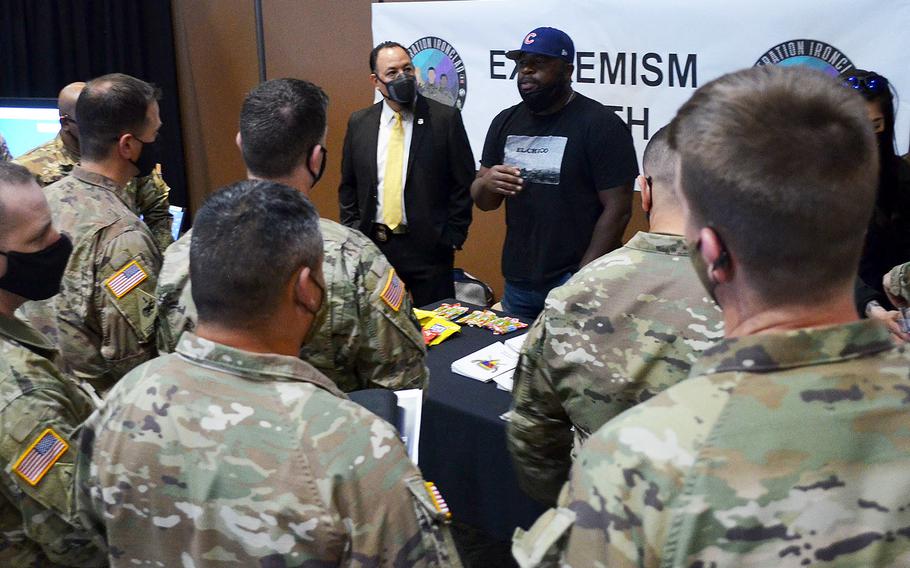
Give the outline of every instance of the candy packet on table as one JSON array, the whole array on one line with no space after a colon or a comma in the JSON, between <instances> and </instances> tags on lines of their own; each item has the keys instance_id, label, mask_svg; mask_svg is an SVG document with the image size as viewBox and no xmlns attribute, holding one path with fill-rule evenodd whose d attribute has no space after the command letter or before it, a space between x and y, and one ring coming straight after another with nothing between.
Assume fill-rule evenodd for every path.
<instances>
[{"instance_id":1,"label":"candy packet on table","mask_svg":"<svg viewBox=\"0 0 910 568\"><path fill-rule=\"evenodd\" d=\"M416 308L413 308L413 312L415 316L422 326L431 319L436 316L435 312L428 310L424 310Z\"/></svg>"},{"instance_id":2,"label":"candy packet on table","mask_svg":"<svg viewBox=\"0 0 910 568\"><path fill-rule=\"evenodd\" d=\"M493 335L504 335L515 331L527 327L527 324L514 317L498 317L484 326L493 331Z\"/></svg>"},{"instance_id":3,"label":"candy packet on table","mask_svg":"<svg viewBox=\"0 0 910 568\"><path fill-rule=\"evenodd\" d=\"M429 346L436 345L442 342L456 332L460 331L461 327L458 325L436 315L422 326L422 332L425 344Z\"/></svg>"},{"instance_id":4,"label":"candy packet on table","mask_svg":"<svg viewBox=\"0 0 910 568\"><path fill-rule=\"evenodd\" d=\"M445 319L452 321L469 311L470 307L463 306L459 303L451 304L444 303L432 311L436 314L436 315Z\"/></svg>"},{"instance_id":5,"label":"candy packet on table","mask_svg":"<svg viewBox=\"0 0 910 568\"><path fill-rule=\"evenodd\" d=\"M490 322L499 317L493 312L489 310L476 310L469 315L457 320L457 323L468 325L474 327L485 327Z\"/></svg>"}]
</instances>

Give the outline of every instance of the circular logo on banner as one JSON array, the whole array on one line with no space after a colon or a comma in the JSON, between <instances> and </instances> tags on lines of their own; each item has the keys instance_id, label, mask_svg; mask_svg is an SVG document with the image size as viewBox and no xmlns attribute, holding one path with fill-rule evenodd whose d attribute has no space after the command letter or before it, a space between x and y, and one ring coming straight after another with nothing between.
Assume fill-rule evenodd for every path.
<instances>
[{"instance_id":1,"label":"circular logo on banner","mask_svg":"<svg viewBox=\"0 0 910 568\"><path fill-rule=\"evenodd\" d=\"M837 76L845 72L855 69L855 65L842 51L831 45L821 41L809 39L796 39L780 43L767 51L755 62L754 66L773 65L795 66L796 65L805 66L822 71L832 76Z\"/></svg>"},{"instance_id":2,"label":"circular logo on banner","mask_svg":"<svg viewBox=\"0 0 910 568\"><path fill-rule=\"evenodd\" d=\"M414 65L420 94L441 103L461 109L464 105L467 91L466 76L464 64L458 52L446 41L437 37L424 37L414 42L408 49Z\"/></svg>"}]
</instances>

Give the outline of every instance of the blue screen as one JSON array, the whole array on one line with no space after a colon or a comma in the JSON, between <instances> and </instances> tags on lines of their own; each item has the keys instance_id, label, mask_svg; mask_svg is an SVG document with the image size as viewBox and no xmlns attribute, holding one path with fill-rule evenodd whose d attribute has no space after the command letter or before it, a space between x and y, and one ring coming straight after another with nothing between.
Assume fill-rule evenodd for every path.
<instances>
[{"instance_id":1,"label":"blue screen","mask_svg":"<svg viewBox=\"0 0 910 568\"><path fill-rule=\"evenodd\" d=\"M4 138L13 157L17 157L26 152L54 138L60 128L58 112L55 99L9 100L0 99L0 133Z\"/></svg>"}]
</instances>

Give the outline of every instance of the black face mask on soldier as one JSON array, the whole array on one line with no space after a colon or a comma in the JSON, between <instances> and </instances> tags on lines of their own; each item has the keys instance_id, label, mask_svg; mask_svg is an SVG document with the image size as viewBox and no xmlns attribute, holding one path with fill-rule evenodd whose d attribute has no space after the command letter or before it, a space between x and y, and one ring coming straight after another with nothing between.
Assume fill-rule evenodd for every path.
<instances>
[{"instance_id":1,"label":"black face mask on soldier","mask_svg":"<svg viewBox=\"0 0 910 568\"><path fill-rule=\"evenodd\" d=\"M380 79L378 80L387 87L388 94L387 98L397 103L406 107L410 107L414 104L417 94L417 89L416 78L412 75L401 73L393 81L385 82Z\"/></svg>"},{"instance_id":2,"label":"black face mask on soldier","mask_svg":"<svg viewBox=\"0 0 910 568\"><path fill-rule=\"evenodd\" d=\"M42 250L28 253L12 251L0 252L0 255L7 256L7 265L6 272L0 280L0 288L27 299L35 301L48 299L59 292L63 275L73 248L70 239L65 235L61 234L60 238L54 243Z\"/></svg>"},{"instance_id":3,"label":"black face mask on soldier","mask_svg":"<svg viewBox=\"0 0 910 568\"><path fill-rule=\"evenodd\" d=\"M151 174L156 167L159 161L158 151L159 147L159 140L157 139L148 142L136 137L143 145L139 158L131 162L136 166L139 171L136 177L143 177Z\"/></svg>"}]
</instances>

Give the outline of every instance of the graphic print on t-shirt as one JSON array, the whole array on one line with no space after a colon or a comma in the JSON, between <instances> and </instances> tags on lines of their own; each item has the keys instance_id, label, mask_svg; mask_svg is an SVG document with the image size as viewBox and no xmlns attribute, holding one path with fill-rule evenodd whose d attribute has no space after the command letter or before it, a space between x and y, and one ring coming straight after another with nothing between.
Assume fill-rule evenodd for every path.
<instances>
[{"instance_id":1,"label":"graphic print on t-shirt","mask_svg":"<svg viewBox=\"0 0 910 568\"><path fill-rule=\"evenodd\" d=\"M522 178L527 182L555 185L560 183L561 166L567 141L567 137L555 136L541 136L537 137L509 135L506 140L503 164L520 168Z\"/></svg>"}]
</instances>

